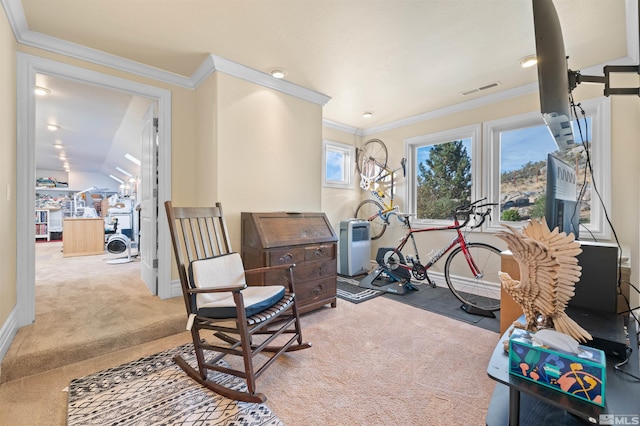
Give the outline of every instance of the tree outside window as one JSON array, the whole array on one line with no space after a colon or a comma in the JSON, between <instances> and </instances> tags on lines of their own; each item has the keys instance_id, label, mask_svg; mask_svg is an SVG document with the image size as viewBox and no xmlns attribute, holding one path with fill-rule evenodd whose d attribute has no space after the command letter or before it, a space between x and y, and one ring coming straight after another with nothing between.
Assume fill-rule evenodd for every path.
<instances>
[{"instance_id":1,"label":"tree outside window","mask_svg":"<svg viewBox=\"0 0 640 426\"><path fill-rule=\"evenodd\" d=\"M415 224L418 228L427 222L431 224L435 222L449 223L455 208L470 201L476 201L481 195L477 192L482 189L476 184L480 182L481 137L481 123L416 137L405 140L407 156L407 210L415 214Z\"/></svg>"},{"instance_id":2,"label":"tree outside window","mask_svg":"<svg viewBox=\"0 0 640 426\"><path fill-rule=\"evenodd\" d=\"M447 219L451 217L451 212L462 203L470 201L471 195L471 158L469 153L471 145L471 138L427 146L417 147L417 195L416 199L418 219Z\"/></svg>"}]
</instances>

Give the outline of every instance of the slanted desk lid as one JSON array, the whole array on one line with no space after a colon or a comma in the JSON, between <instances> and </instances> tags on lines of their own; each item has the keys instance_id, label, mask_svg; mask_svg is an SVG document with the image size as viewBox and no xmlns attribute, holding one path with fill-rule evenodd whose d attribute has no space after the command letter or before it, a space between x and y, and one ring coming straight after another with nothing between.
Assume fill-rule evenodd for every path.
<instances>
[{"instance_id":1,"label":"slanted desk lid","mask_svg":"<svg viewBox=\"0 0 640 426\"><path fill-rule=\"evenodd\" d=\"M300 213L279 212L275 213L242 213L243 241L244 245L251 247L259 247L268 248L315 243L336 242L337 237L324 213ZM252 233L249 228L254 228Z\"/></svg>"}]
</instances>

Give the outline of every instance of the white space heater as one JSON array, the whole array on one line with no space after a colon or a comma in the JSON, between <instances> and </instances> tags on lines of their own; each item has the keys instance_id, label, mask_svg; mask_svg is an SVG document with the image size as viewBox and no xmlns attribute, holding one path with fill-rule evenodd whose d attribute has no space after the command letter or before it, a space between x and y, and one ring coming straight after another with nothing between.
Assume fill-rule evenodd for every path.
<instances>
[{"instance_id":1,"label":"white space heater","mask_svg":"<svg viewBox=\"0 0 640 426\"><path fill-rule=\"evenodd\" d=\"M127 253L126 257L119 258L106 261L109 264L115 264L128 263L132 261L131 252L131 241L127 235L119 233L117 233L110 236L106 245L106 248L109 253L116 254L120 254L126 251Z\"/></svg>"},{"instance_id":2,"label":"white space heater","mask_svg":"<svg viewBox=\"0 0 640 426\"><path fill-rule=\"evenodd\" d=\"M354 276L368 273L370 266L371 251L370 236L370 223L367 221L356 219L341 221L340 227L339 244L340 257L339 255L338 274L349 276Z\"/></svg>"}]
</instances>

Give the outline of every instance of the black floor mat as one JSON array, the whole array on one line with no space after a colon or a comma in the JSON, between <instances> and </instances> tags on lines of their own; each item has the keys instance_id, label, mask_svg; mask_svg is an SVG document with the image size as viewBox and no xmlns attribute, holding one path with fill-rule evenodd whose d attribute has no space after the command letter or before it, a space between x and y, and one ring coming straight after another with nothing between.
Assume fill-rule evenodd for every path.
<instances>
[{"instance_id":1,"label":"black floor mat","mask_svg":"<svg viewBox=\"0 0 640 426\"><path fill-rule=\"evenodd\" d=\"M466 322L497 333L500 328L500 310L493 312L496 318L492 318L468 313L461 308L462 304L453 294L448 288L440 287L432 287L426 284L418 286L419 291L409 291L402 295L398 295L389 293L385 293L383 297L436 313L458 320Z\"/></svg>"}]
</instances>

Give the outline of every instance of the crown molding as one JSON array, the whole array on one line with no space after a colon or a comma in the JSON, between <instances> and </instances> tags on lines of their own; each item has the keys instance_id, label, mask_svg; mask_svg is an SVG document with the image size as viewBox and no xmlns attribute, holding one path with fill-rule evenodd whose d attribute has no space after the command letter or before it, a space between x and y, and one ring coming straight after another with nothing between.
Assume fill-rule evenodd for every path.
<instances>
[{"instance_id":1,"label":"crown molding","mask_svg":"<svg viewBox=\"0 0 640 426\"><path fill-rule=\"evenodd\" d=\"M465 102L430 111L378 126L358 130L358 133L363 136L379 133L401 127L410 125L448 115L457 113L521 96L539 91L538 82L534 82L508 90L484 96ZM580 70L583 75L603 75L604 66L609 65L635 65L639 63L634 58L630 51L630 55Z\"/></svg>"},{"instance_id":2,"label":"crown molding","mask_svg":"<svg viewBox=\"0 0 640 426\"><path fill-rule=\"evenodd\" d=\"M28 30L28 28L21 3L19 0L0 0L0 3L3 7L11 28L14 34L14 36L19 42L20 35Z\"/></svg>"},{"instance_id":3,"label":"crown molding","mask_svg":"<svg viewBox=\"0 0 640 426\"><path fill-rule=\"evenodd\" d=\"M323 94L286 81L275 79L267 74L218 56L210 54L189 78L83 46L40 34L29 30L20 0L0 0L4 8L15 37L19 43L84 60L182 87L196 89L211 73L218 71L324 106L331 98ZM361 136L369 135L463 111L536 91L538 83L532 83L527 85L447 107L434 110L382 125L365 129L357 128L328 120L322 120L325 126ZM633 0L625 0L626 5L627 45L627 56L601 65L593 66L580 71L585 74L600 74L604 65L635 64L639 62L638 17L638 3Z\"/></svg>"},{"instance_id":4,"label":"crown molding","mask_svg":"<svg viewBox=\"0 0 640 426\"><path fill-rule=\"evenodd\" d=\"M506 100L534 92L538 90L538 82L484 96L465 102L434 110L382 125L361 130L363 136L387 131L396 128L410 125L448 115L476 108L501 101Z\"/></svg>"},{"instance_id":5,"label":"crown molding","mask_svg":"<svg viewBox=\"0 0 640 426\"><path fill-rule=\"evenodd\" d=\"M196 87L200 84L212 73L216 71L220 72L275 90L279 91L292 96L300 98L319 105L324 106L331 98L326 95L284 80L277 79L268 74L219 56L213 54L209 54L192 76L192 84Z\"/></svg>"},{"instance_id":6,"label":"crown molding","mask_svg":"<svg viewBox=\"0 0 640 426\"><path fill-rule=\"evenodd\" d=\"M66 41L29 30L20 0L0 0L16 39L18 43L93 63L181 87L195 89L213 72L218 71L269 88L324 106L332 98L328 96L284 80L278 80L267 74L212 54L208 55L191 77L187 77L84 46Z\"/></svg>"},{"instance_id":7,"label":"crown molding","mask_svg":"<svg viewBox=\"0 0 640 426\"><path fill-rule=\"evenodd\" d=\"M324 127L330 128L350 134L354 135L359 136L362 131L363 130L356 127L351 126L331 120L327 119L323 119L322 122Z\"/></svg>"},{"instance_id":8,"label":"crown molding","mask_svg":"<svg viewBox=\"0 0 640 426\"><path fill-rule=\"evenodd\" d=\"M101 65L182 87L193 88L189 79L183 76L146 65L74 43L69 42L29 30L20 0L0 0L3 6L17 42L25 45Z\"/></svg>"}]
</instances>

